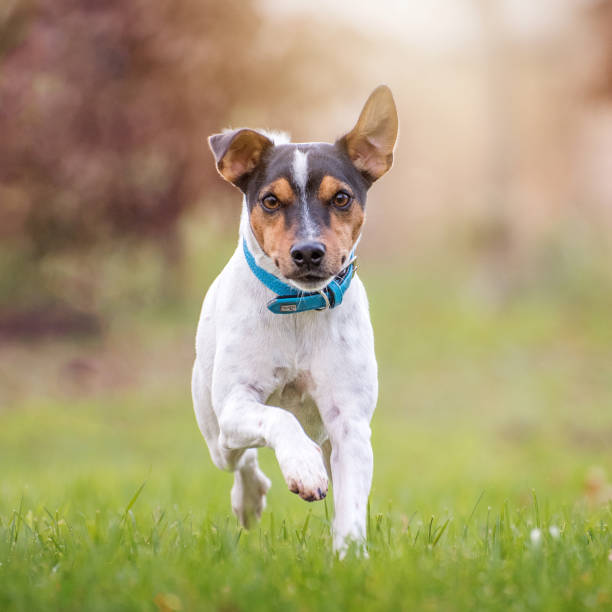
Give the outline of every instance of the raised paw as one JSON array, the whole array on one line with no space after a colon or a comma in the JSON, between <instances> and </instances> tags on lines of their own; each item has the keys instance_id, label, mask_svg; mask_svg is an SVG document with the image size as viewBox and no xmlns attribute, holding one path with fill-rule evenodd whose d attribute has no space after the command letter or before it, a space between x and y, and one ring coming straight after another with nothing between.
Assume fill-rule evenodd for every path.
<instances>
[{"instance_id":1,"label":"raised paw","mask_svg":"<svg viewBox=\"0 0 612 612\"><path fill-rule=\"evenodd\" d=\"M328 489L328 475L323 460L322 452L319 446L310 440L306 440L303 444L297 445L288 444L276 451L278 461L285 480L290 491L297 494L303 499L310 502L322 500L326 497Z\"/></svg>"}]
</instances>

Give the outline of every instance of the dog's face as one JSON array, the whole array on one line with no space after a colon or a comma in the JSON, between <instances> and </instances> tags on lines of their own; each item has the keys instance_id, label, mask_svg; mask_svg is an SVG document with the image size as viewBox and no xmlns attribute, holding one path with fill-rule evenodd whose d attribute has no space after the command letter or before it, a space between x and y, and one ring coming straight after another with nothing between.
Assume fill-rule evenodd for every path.
<instances>
[{"instance_id":1,"label":"dog's face","mask_svg":"<svg viewBox=\"0 0 612 612\"><path fill-rule=\"evenodd\" d=\"M312 291L322 288L345 267L352 249L360 233L365 216L366 193L371 184L391 167L398 126L397 112L390 90L381 85L369 97L354 128L334 144L321 143L275 144L264 134L251 129L242 129L211 136L209 140L219 171L224 178L242 190L246 198L252 230L260 246L278 269L279 274L303 290Z\"/></svg>"}]
</instances>

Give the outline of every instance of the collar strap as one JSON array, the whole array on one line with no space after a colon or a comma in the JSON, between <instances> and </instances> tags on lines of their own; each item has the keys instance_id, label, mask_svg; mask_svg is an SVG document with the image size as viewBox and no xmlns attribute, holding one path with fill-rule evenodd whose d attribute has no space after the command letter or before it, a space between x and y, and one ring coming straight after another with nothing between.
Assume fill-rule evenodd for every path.
<instances>
[{"instance_id":1,"label":"collar strap","mask_svg":"<svg viewBox=\"0 0 612 612\"><path fill-rule=\"evenodd\" d=\"M276 314L289 314L311 310L322 310L335 308L342 303L343 296L350 285L356 270L354 251L350 256L349 265L324 288L317 292L303 292L285 283L275 276L257 265L254 257L249 250L243 238L243 248L246 260L253 274L269 289L278 295L266 305L270 311Z\"/></svg>"}]
</instances>

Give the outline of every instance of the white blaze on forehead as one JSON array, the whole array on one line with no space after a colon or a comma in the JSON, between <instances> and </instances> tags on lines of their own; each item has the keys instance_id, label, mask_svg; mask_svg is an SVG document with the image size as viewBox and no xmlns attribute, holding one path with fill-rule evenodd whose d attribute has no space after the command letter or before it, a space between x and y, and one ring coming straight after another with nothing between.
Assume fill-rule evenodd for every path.
<instances>
[{"instance_id":1,"label":"white blaze on forehead","mask_svg":"<svg viewBox=\"0 0 612 612\"><path fill-rule=\"evenodd\" d=\"M307 160L308 154L307 152L303 152L296 148L294 154L292 170L294 180L303 195L306 190L307 179L308 175L308 164Z\"/></svg>"},{"instance_id":2,"label":"white blaze on forehead","mask_svg":"<svg viewBox=\"0 0 612 612\"><path fill-rule=\"evenodd\" d=\"M316 227L311 218L306 195L306 189L308 177L308 152L303 152L296 148L294 154L292 169L293 178L299 192L303 238L310 240L317 238L318 233Z\"/></svg>"}]
</instances>

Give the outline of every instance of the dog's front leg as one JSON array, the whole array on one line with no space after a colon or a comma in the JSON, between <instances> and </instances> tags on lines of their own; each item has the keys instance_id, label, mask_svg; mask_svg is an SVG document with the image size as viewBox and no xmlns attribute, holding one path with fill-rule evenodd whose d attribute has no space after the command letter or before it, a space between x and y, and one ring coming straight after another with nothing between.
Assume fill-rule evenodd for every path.
<instances>
[{"instance_id":1,"label":"dog's front leg","mask_svg":"<svg viewBox=\"0 0 612 612\"><path fill-rule=\"evenodd\" d=\"M370 423L376 404L378 391L377 370L370 327L367 321L355 316L352 322L356 333L343 332L346 338L354 342L355 348L340 342L326 346L326 351L320 355L312 374L316 384L313 394L331 445L330 461L334 495L333 544L342 559L353 541L361 554L366 554L366 530L367 508L373 473L373 460Z\"/></svg>"},{"instance_id":2,"label":"dog's front leg","mask_svg":"<svg viewBox=\"0 0 612 612\"><path fill-rule=\"evenodd\" d=\"M268 406L262 403L260 392L255 384L235 385L223 399L213 400L218 417L220 430L219 445L228 455L239 453L248 448L268 446L274 450L282 473L290 490L308 501L322 500L326 495L329 483L320 447L308 437L295 417L289 412L277 407Z\"/></svg>"},{"instance_id":3,"label":"dog's front leg","mask_svg":"<svg viewBox=\"0 0 612 612\"><path fill-rule=\"evenodd\" d=\"M368 419L345 418L337 417L326 424L332 449L330 462L333 482L334 500L333 542L334 548L343 557L352 542L356 543L360 552L365 554L367 504L371 486L373 469L373 457L370 439L370 429Z\"/></svg>"}]
</instances>

